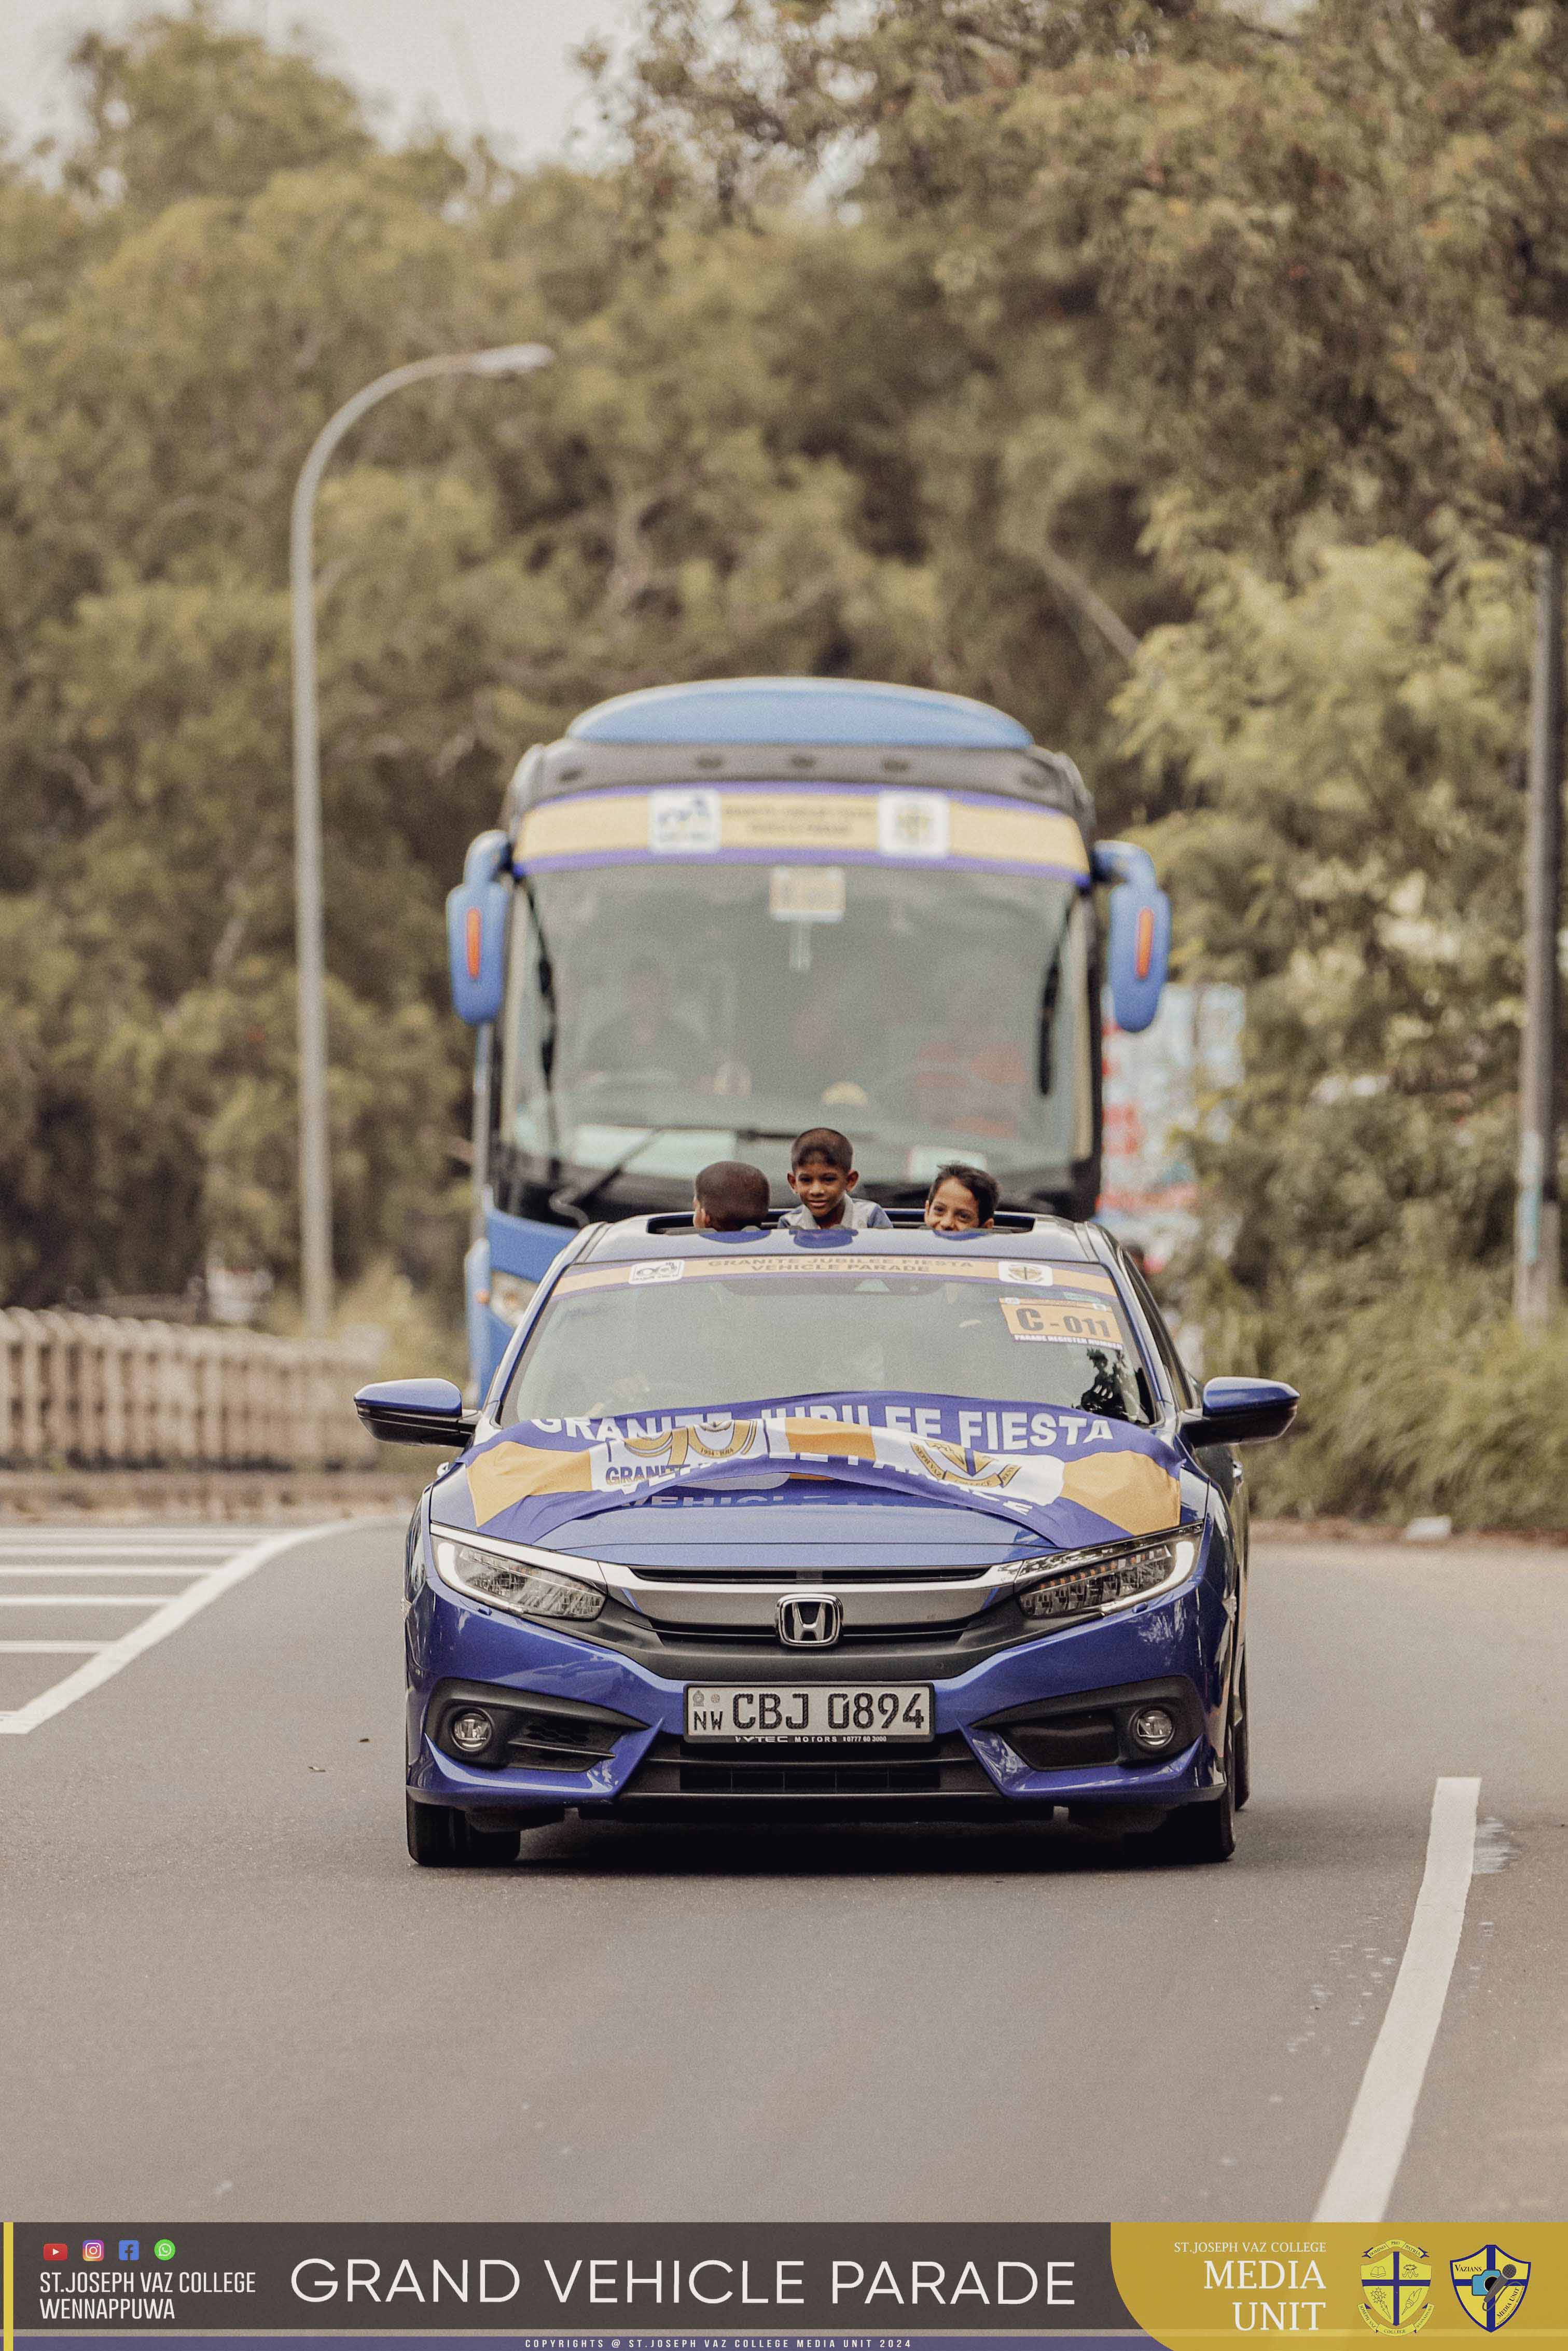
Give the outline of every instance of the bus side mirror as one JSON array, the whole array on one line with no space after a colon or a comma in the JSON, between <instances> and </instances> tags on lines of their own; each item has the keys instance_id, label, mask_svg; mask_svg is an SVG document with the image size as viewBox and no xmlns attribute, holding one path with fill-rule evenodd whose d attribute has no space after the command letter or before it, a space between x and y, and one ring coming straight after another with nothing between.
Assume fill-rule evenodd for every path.
<instances>
[{"instance_id":1,"label":"bus side mirror","mask_svg":"<svg viewBox=\"0 0 1568 2351\"><path fill-rule=\"evenodd\" d=\"M1169 896L1158 886L1152 860L1144 849L1125 842L1105 841L1095 846L1092 865L1094 880L1111 884L1108 914L1108 969L1114 1019L1119 1029L1134 1033L1146 1029L1155 1017L1168 969L1171 918Z\"/></svg>"},{"instance_id":2,"label":"bus side mirror","mask_svg":"<svg viewBox=\"0 0 1568 2351\"><path fill-rule=\"evenodd\" d=\"M459 1017L471 1027L497 1020L502 1008L505 983L507 925L511 893L509 879L500 878L504 871L509 875L510 842L505 831L488 831L476 838L466 854L464 882L448 894L446 905L449 964L454 1006Z\"/></svg>"}]
</instances>

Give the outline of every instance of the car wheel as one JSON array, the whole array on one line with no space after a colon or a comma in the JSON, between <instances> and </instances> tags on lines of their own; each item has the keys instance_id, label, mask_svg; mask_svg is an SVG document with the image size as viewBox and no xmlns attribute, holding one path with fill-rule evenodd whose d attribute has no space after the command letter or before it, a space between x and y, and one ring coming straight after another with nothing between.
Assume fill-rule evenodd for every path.
<instances>
[{"instance_id":1,"label":"car wheel","mask_svg":"<svg viewBox=\"0 0 1568 2351\"><path fill-rule=\"evenodd\" d=\"M469 1821L458 1814L456 1821L458 1833L459 1860L480 1865L502 1865L516 1862L520 1849L520 1832L516 1829L491 1831L478 1829Z\"/></svg>"},{"instance_id":2,"label":"car wheel","mask_svg":"<svg viewBox=\"0 0 1568 2351\"><path fill-rule=\"evenodd\" d=\"M1239 1813L1250 1798L1249 1734L1249 1707L1247 1661L1244 1652L1239 1679L1239 1691L1233 1731L1233 1751L1234 1810Z\"/></svg>"},{"instance_id":3,"label":"car wheel","mask_svg":"<svg viewBox=\"0 0 1568 2351\"><path fill-rule=\"evenodd\" d=\"M457 1858L457 1846L454 1828L466 1824L446 1807L421 1804L405 1793L407 1850L413 1862L423 1867L451 1866Z\"/></svg>"},{"instance_id":4,"label":"car wheel","mask_svg":"<svg viewBox=\"0 0 1568 2351\"><path fill-rule=\"evenodd\" d=\"M463 1813L447 1806L420 1804L405 1794L408 1850L413 1860L423 1867L507 1865L517 1860L520 1845L520 1832L516 1829L487 1831L476 1829Z\"/></svg>"},{"instance_id":5,"label":"car wheel","mask_svg":"<svg viewBox=\"0 0 1568 2351\"><path fill-rule=\"evenodd\" d=\"M1191 1865L1228 1862L1235 1850L1236 1736L1234 1723L1228 1727L1225 1756L1226 1783L1219 1797L1175 1809L1151 1838L1151 1846L1161 1859Z\"/></svg>"}]
</instances>

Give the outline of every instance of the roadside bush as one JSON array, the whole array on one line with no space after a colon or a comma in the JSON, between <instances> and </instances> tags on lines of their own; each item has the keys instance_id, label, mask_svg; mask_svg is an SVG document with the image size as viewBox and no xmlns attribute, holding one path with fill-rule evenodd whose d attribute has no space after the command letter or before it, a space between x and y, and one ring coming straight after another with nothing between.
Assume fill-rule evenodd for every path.
<instances>
[{"instance_id":1,"label":"roadside bush","mask_svg":"<svg viewBox=\"0 0 1568 2351\"><path fill-rule=\"evenodd\" d=\"M1399 1523L1422 1513L1448 1513L1458 1527L1568 1529L1568 1322L1537 1338L1512 1323L1501 1279L1475 1271L1403 1289L1333 1323L1291 1325L1284 1315L1248 1332L1222 1314L1206 1332L1207 1358L1216 1370L1251 1366L1296 1384L1303 1398L1297 1431L1280 1446L1258 1448L1250 1457L1255 1509L1285 1517L1343 1516Z\"/></svg>"}]
</instances>

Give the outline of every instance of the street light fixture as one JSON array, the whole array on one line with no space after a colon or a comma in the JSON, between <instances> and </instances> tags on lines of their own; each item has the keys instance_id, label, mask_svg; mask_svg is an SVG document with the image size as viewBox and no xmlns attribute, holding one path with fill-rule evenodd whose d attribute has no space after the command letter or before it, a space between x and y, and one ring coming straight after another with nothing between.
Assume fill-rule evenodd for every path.
<instances>
[{"instance_id":1,"label":"street light fixture","mask_svg":"<svg viewBox=\"0 0 1568 2351\"><path fill-rule=\"evenodd\" d=\"M543 344L519 344L416 360L377 377L341 406L319 434L302 466L293 498L290 534L290 585L293 657L293 731L298 1048L299 1171L303 1305L307 1332L324 1336L330 1312L332 1286L330 1178L328 1133L321 812L314 591L313 534L315 500L325 468L341 438L368 410L403 387L441 376L523 376L550 363L555 353Z\"/></svg>"}]
</instances>

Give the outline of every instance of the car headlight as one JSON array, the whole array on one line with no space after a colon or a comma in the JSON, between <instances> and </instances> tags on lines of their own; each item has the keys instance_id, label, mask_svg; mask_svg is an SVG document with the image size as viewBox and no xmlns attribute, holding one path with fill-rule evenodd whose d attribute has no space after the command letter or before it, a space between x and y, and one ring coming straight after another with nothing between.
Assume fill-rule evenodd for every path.
<instances>
[{"instance_id":1,"label":"car headlight","mask_svg":"<svg viewBox=\"0 0 1568 2351\"><path fill-rule=\"evenodd\" d=\"M440 1540L435 1544L436 1562L443 1579L457 1589L497 1608L524 1617L551 1620L585 1620L597 1617L604 1606L605 1592L574 1577L456 1541Z\"/></svg>"},{"instance_id":2,"label":"car headlight","mask_svg":"<svg viewBox=\"0 0 1568 2351\"><path fill-rule=\"evenodd\" d=\"M1018 1593L1019 1604L1028 1618L1058 1621L1114 1610L1180 1584L1191 1573L1197 1554L1197 1540L1173 1532L1151 1541L1102 1546L1058 1554L1052 1559L1023 1562L1020 1573L1033 1579Z\"/></svg>"},{"instance_id":3,"label":"car headlight","mask_svg":"<svg viewBox=\"0 0 1568 2351\"><path fill-rule=\"evenodd\" d=\"M481 1295L480 1302L487 1304L491 1311L514 1328L521 1322L538 1288L538 1282L506 1272L494 1272L491 1277L487 1293Z\"/></svg>"}]
</instances>

